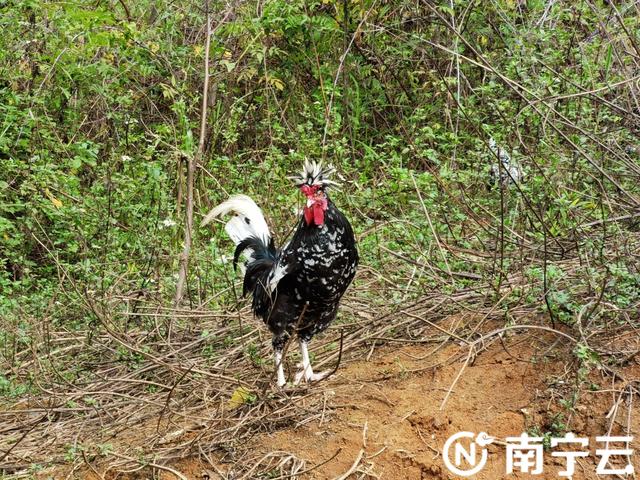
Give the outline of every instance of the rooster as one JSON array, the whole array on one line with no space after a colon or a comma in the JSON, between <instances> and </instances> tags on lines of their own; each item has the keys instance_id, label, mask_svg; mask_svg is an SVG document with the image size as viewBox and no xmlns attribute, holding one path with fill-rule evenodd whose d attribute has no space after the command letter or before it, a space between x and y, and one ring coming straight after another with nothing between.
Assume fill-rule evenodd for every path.
<instances>
[{"instance_id":1,"label":"rooster","mask_svg":"<svg viewBox=\"0 0 640 480\"><path fill-rule=\"evenodd\" d=\"M276 247L261 210L247 195L234 195L211 211L202 221L203 226L213 219L230 213L235 215L226 223L225 230L236 245L233 262L235 268L241 255L246 257L243 285L243 296L251 291L253 312L265 322L271 332L278 386L282 388L286 383L283 365L284 346L293 335L297 335L302 358L301 369L295 376L294 383L317 381L325 377L328 372L314 373L309 359L308 344L314 335L325 330L335 318L341 298L354 277L359 259L352 227L328 196L327 190L336 183L330 178L334 170L331 166L325 167L321 163L305 161L301 175L294 178L295 183L307 199L292 239L280 249Z\"/></svg>"}]
</instances>

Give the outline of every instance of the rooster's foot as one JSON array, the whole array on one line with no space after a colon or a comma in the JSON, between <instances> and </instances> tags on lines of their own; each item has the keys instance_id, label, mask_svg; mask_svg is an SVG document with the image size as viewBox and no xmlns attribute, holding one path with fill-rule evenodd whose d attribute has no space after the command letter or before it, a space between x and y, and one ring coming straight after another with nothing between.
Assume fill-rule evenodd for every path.
<instances>
[{"instance_id":1,"label":"rooster's foot","mask_svg":"<svg viewBox=\"0 0 640 480\"><path fill-rule=\"evenodd\" d=\"M318 373L309 372L308 370L301 370L296 373L294 380L294 384L297 385L301 384L303 381L308 382L315 382L323 379L327 377L330 371L325 371Z\"/></svg>"}]
</instances>

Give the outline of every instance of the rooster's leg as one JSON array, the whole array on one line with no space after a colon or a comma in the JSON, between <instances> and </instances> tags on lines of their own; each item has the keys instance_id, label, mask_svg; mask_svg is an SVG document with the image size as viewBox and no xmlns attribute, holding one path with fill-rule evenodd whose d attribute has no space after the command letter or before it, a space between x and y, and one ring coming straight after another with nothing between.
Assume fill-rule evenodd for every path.
<instances>
[{"instance_id":1,"label":"rooster's leg","mask_svg":"<svg viewBox=\"0 0 640 480\"><path fill-rule=\"evenodd\" d=\"M302 370L297 373L295 379L294 383L299 384L303 379L308 382L318 381L326 377L329 372L327 371L315 374L310 363L310 360L308 350L308 345L307 341L300 339L299 344L302 355Z\"/></svg>"},{"instance_id":2,"label":"rooster's leg","mask_svg":"<svg viewBox=\"0 0 640 480\"><path fill-rule=\"evenodd\" d=\"M283 361L283 353L281 349L274 349L275 366L277 373L277 383L278 387L282 387L286 384L286 380L284 372Z\"/></svg>"}]
</instances>

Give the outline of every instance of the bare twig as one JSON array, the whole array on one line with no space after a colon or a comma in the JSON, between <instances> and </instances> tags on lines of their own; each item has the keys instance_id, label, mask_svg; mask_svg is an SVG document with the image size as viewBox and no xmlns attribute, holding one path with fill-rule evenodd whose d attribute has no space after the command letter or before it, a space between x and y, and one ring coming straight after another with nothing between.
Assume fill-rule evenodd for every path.
<instances>
[{"instance_id":1,"label":"bare twig","mask_svg":"<svg viewBox=\"0 0 640 480\"><path fill-rule=\"evenodd\" d=\"M341 476L336 478L336 480L345 480L352 474L356 471L364 454L365 450L361 449L355 459L354 462L350 468L342 475Z\"/></svg>"}]
</instances>

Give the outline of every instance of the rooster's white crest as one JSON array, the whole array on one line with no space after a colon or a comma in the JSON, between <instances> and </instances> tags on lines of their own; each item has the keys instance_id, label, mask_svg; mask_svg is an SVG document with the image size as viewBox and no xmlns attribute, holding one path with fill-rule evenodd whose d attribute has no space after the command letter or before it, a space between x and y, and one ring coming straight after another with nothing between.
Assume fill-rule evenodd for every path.
<instances>
[{"instance_id":1,"label":"rooster's white crest","mask_svg":"<svg viewBox=\"0 0 640 480\"><path fill-rule=\"evenodd\" d=\"M297 186L308 185L310 186L317 185L324 187L332 185L338 185L338 183L329 178L335 173L335 168L331 165L325 166L320 162L305 160L302 171L299 175L300 176L288 177L293 180Z\"/></svg>"}]
</instances>

